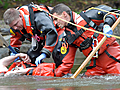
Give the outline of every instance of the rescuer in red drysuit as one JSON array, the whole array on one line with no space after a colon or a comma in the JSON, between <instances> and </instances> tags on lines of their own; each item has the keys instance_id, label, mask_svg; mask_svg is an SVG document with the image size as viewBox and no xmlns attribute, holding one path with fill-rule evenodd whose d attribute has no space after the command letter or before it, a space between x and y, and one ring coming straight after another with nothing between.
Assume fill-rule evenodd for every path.
<instances>
[{"instance_id":1,"label":"rescuer in red drysuit","mask_svg":"<svg viewBox=\"0 0 120 90\"><path fill-rule=\"evenodd\" d=\"M29 4L30 5L25 5L18 8L17 9L17 10L13 8L8 9L4 14L4 19L5 23L9 25L13 30L9 30L15 33L12 34L10 45L13 47L15 47L20 48L20 47L22 43L25 39L32 41L32 50L34 51L39 50L36 53L38 57L35 61L37 66L41 61L43 59L50 56L54 48L57 43L57 32L55 27L52 21L51 16L49 16L47 12L49 12L49 8L47 6L41 5ZM38 10L39 8L43 10L42 11Z\"/></svg>"},{"instance_id":2,"label":"rescuer in red drysuit","mask_svg":"<svg viewBox=\"0 0 120 90\"><path fill-rule=\"evenodd\" d=\"M112 34L112 31L110 27L112 26L119 16L117 15L119 13L116 9L112 9L111 7L104 5L100 5L94 8L91 8L87 10L80 13L80 15L76 13L71 11L71 9L67 6L63 4L59 4L54 7L53 8L51 12L53 15L59 17L57 18L53 16L53 19L60 28L66 27L65 28L65 32L64 41L70 45L71 45L74 47L79 48L82 53L87 57L93 49L97 44L97 42L101 42L100 41L104 36L104 35L92 32L93 31L85 30L84 28L78 27L81 26L94 30L96 30L102 32L106 33L104 34ZM85 75L89 76L92 75L96 75L115 74L120 74L120 52L120 47L116 40L116 38L112 37L111 37L108 35L106 36L108 37L107 39L94 56L91 60L89 67L87 67L87 72L85 72ZM69 21L72 23L79 25L79 26L74 26L75 25L69 24L68 23L59 19L58 18L64 19L64 20ZM68 57L66 56L63 57L68 59L68 63L70 58L67 58L69 57L73 57L71 56L75 52L69 51L69 56ZM116 12L117 14L109 13L108 12ZM92 44L93 42L94 40L94 45ZM61 55L60 58L62 58ZM108 11L106 12L104 11ZM70 54L71 52L72 54ZM62 70L61 71L62 73Z\"/></svg>"}]
</instances>

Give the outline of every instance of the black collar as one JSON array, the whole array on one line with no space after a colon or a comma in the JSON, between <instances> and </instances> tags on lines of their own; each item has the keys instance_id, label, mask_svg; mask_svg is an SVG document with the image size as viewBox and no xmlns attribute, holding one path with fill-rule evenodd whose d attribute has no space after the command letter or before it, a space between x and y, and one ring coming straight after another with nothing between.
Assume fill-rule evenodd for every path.
<instances>
[{"instance_id":1,"label":"black collar","mask_svg":"<svg viewBox=\"0 0 120 90\"><path fill-rule=\"evenodd\" d=\"M75 26L69 23L67 23L69 24L65 27L71 29L72 30L74 30L72 29L76 27ZM73 19L72 10L70 13L71 18L70 22L73 23L74 23Z\"/></svg>"}]
</instances>

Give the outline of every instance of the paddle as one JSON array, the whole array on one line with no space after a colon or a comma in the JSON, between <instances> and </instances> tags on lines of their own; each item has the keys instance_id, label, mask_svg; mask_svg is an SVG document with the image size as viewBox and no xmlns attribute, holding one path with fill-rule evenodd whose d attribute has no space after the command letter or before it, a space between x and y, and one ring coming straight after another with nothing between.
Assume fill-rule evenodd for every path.
<instances>
[{"instance_id":1,"label":"paddle","mask_svg":"<svg viewBox=\"0 0 120 90\"><path fill-rule=\"evenodd\" d=\"M2 40L6 47L8 47L12 53L13 52L14 54L18 54L17 53L8 43L3 37L0 33L0 39ZM16 62L16 60L13 61Z\"/></svg>"},{"instance_id":2,"label":"paddle","mask_svg":"<svg viewBox=\"0 0 120 90\"><path fill-rule=\"evenodd\" d=\"M105 41L107 38L108 37L104 36L95 48L84 61L81 65L73 75L74 76L69 77L72 78L76 78L78 75L83 69L91 59L97 51ZM113 31L119 23L120 21L120 16L116 21L111 28L112 28Z\"/></svg>"}]
</instances>

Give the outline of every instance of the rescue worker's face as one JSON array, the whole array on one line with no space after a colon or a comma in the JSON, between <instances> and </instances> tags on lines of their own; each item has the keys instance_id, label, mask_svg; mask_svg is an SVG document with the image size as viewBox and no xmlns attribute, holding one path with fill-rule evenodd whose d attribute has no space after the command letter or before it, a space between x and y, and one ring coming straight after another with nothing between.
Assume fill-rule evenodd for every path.
<instances>
[{"instance_id":1,"label":"rescue worker's face","mask_svg":"<svg viewBox=\"0 0 120 90\"><path fill-rule=\"evenodd\" d=\"M22 30L23 28L23 23L21 15L20 17L15 20L14 20L8 25L11 27L16 30Z\"/></svg>"},{"instance_id":2,"label":"rescue worker's face","mask_svg":"<svg viewBox=\"0 0 120 90\"><path fill-rule=\"evenodd\" d=\"M58 25L60 28L63 28L64 26L67 26L68 23L66 22L65 21L70 21L70 16L66 12L63 12L62 14L59 15L59 14L56 13L53 13L54 16L56 16L56 17L53 17L53 19L57 25ZM65 21L63 21L64 19ZM58 18L57 18L58 17Z\"/></svg>"}]
</instances>

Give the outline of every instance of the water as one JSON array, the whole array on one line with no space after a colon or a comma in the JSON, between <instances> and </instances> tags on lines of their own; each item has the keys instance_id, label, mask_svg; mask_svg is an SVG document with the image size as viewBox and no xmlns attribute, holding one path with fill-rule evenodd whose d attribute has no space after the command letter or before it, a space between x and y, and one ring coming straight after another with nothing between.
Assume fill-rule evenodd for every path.
<instances>
[{"instance_id":1,"label":"water","mask_svg":"<svg viewBox=\"0 0 120 90\"><path fill-rule=\"evenodd\" d=\"M17 75L13 76L7 77L0 76L0 90L119 90L120 88L120 75L115 76L111 75L100 76L86 77L80 77L83 75L81 74L80 75L76 77L78 78L71 79L73 78L65 78L51 77L35 76L15 76ZM85 59L83 56L81 58L80 53L77 53L76 56L75 64L72 69L72 73L74 73L80 65ZM82 73L86 71L85 67L84 70L80 73Z\"/></svg>"},{"instance_id":2,"label":"water","mask_svg":"<svg viewBox=\"0 0 120 90\"><path fill-rule=\"evenodd\" d=\"M82 74L80 74L78 77L73 79L69 78L65 78L51 77L35 76L14 76L6 77L0 76L0 90L120 90L120 75L115 76L111 75L100 76L86 77L82 77L81 78ZM75 62L75 64L72 69L72 72L73 74L85 59L85 57L80 54L82 53L77 52ZM84 68L81 73L82 73L86 71L86 69Z\"/></svg>"},{"instance_id":3,"label":"water","mask_svg":"<svg viewBox=\"0 0 120 90\"><path fill-rule=\"evenodd\" d=\"M0 77L0 90L119 90L120 88L120 76L104 75L106 76L100 76L86 77L82 77L82 79L79 75L78 77L74 79L66 78L55 78L51 77L35 76L22 76L6 77Z\"/></svg>"}]
</instances>

